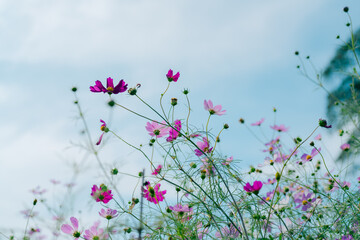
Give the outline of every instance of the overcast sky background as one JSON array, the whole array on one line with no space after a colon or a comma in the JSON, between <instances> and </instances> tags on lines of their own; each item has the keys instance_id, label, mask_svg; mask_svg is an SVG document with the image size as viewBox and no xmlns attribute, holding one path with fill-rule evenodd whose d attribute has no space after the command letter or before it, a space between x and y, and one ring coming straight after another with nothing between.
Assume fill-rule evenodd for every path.
<instances>
[{"instance_id":1,"label":"overcast sky background","mask_svg":"<svg viewBox=\"0 0 360 240\"><path fill-rule=\"evenodd\" d=\"M49 178L60 179L63 183L70 181L71 172L66 164L83 158L83 154L73 148L71 142L79 142L82 126L75 118L77 114L70 88L77 85L80 101L87 117L94 143L100 134L99 119L111 120L113 129L134 144L146 144L148 138L144 126L146 122L118 109L110 115L106 95L90 93L89 88L97 80L105 81L107 77L113 77L117 83L122 78L132 87L141 82L140 95L156 106L161 93L167 85L165 75L169 68L182 73L179 81L173 85L166 99L179 97L179 105L184 106L181 90L188 88L194 114L190 119L200 127L206 123L207 114L203 109L203 99L211 99L216 104L222 104L227 114L214 120L212 127L219 130L225 121L231 127L223 136L222 152L243 161L243 167L263 162L262 145L237 121L242 116L249 124L265 117L264 127L271 126L273 119L272 107L278 108L277 123L290 126L290 135L306 137L316 126L319 117L325 117L326 94L301 76L296 68L300 61L293 55L296 49L304 56L310 55L319 70L324 68L341 42L335 39L338 34L346 40L350 35L345 25L348 20L341 8L349 6L355 29L360 26L360 1L311 0L291 1L281 0L265 1L213 1L117 0L56 1L50 0L18 1L0 0L0 182L6 190L0 199L0 230L5 232L10 228L23 229L26 220L18 213L32 203L33 198L29 190L39 185L45 188L50 188ZM108 142L116 141L104 148L100 155L110 167L124 167L124 171L137 173L147 162L111 137ZM92 184L100 184L96 171L91 171L79 180L83 185L75 190L87 195ZM127 94L117 95L116 100L141 112L148 112L144 106ZM339 139L329 138L328 143L333 155L337 154Z\"/></svg>"}]
</instances>

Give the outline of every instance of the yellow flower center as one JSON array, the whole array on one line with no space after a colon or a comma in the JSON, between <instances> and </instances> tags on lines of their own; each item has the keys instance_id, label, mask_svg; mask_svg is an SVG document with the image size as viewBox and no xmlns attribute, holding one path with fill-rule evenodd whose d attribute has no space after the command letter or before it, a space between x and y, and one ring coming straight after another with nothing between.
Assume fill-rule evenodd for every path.
<instances>
[{"instance_id":1,"label":"yellow flower center","mask_svg":"<svg viewBox=\"0 0 360 240\"><path fill-rule=\"evenodd\" d=\"M269 201L270 199L270 197L268 197L267 196L266 201Z\"/></svg>"},{"instance_id":2,"label":"yellow flower center","mask_svg":"<svg viewBox=\"0 0 360 240\"><path fill-rule=\"evenodd\" d=\"M105 126L102 126L100 127L101 131L105 131L106 126L105 128Z\"/></svg>"},{"instance_id":3,"label":"yellow flower center","mask_svg":"<svg viewBox=\"0 0 360 240\"><path fill-rule=\"evenodd\" d=\"M111 87L108 87L107 90L111 92L115 90Z\"/></svg>"},{"instance_id":4,"label":"yellow flower center","mask_svg":"<svg viewBox=\"0 0 360 240\"><path fill-rule=\"evenodd\" d=\"M303 200L302 203L304 205L305 205L309 202L307 200Z\"/></svg>"},{"instance_id":5,"label":"yellow flower center","mask_svg":"<svg viewBox=\"0 0 360 240\"><path fill-rule=\"evenodd\" d=\"M312 157L313 156L307 155L306 158L306 160L310 160Z\"/></svg>"}]
</instances>

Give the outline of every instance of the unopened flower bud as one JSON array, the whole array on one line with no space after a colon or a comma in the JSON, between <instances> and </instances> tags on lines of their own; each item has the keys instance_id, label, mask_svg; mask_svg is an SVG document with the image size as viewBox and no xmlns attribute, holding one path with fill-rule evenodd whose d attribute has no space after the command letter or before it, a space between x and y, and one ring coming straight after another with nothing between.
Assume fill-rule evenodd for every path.
<instances>
[{"instance_id":1,"label":"unopened flower bud","mask_svg":"<svg viewBox=\"0 0 360 240\"><path fill-rule=\"evenodd\" d=\"M183 94L187 95L189 92L189 90L188 89L184 89L183 92Z\"/></svg>"},{"instance_id":2,"label":"unopened flower bud","mask_svg":"<svg viewBox=\"0 0 360 240\"><path fill-rule=\"evenodd\" d=\"M128 91L129 94L132 95L136 95L137 91L137 89L135 88L130 88Z\"/></svg>"},{"instance_id":3,"label":"unopened flower bud","mask_svg":"<svg viewBox=\"0 0 360 240\"><path fill-rule=\"evenodd\" d=\"M299 55L299 52L297 51L295 51L295 55Z\"/></svg>"},{"instance_id":4,"label":"unopened flower bud","mask_svg":"<svg viewBox=\"0 0 360 240\"><path fill-rule=\"evenodd\" d=\"M109 106L112 107L115 105L115 102L112 100L111 99L108 103Z\"/></svg>"},{"instance_id":5,"label":"unopened flower bud","mask_svg":"<svg viewBox=\"0 0 360 240\"><path fill-rule=\"evenodd\" d=\"M313 141L311 141L310 144L310 146L314 146L315 145Z\"/></svg>"},{"instance_id":6,"label":"unopened flower bud","mask_svg":"<svg viewBox=\"0 0 360 240\"><path fill-rule=\"evenodd\" d=\"M196 168L198 166L194 163L190 163L190 167L192 168Z\"/></svg>"},{"instance_id":7,"label":"unopened flower bud","mask_svg":"<svg viewBox=\"0 0 360 240\"><path fill-rule=\"evenodd\" d=\"M176 106L177 104L177 98L171 98L171 104L172 106Z\"/></svg>"},{"instance_id":8,"label":"unopened flower bud","mask_svg":"<svg viewBox=\"0 0 360 240\"><path fill-rule=\"evenodd\" d=\"M180 192L181 189L178 187L176 187L176 191L179 192Z\"/></svg>"},{"instance_id":9,"label":"unopened flower bud","mask_svg":"<svg viewBox=\"0 0 360 240\"><path fill-rule=\"evenodd\" d=\"M223 128L224 126L224 129L228 129L229 127L229 125L228 124L224 124Z\"/></svg>"},{"instance_id":10,"label":"unopened flower bud","mask_svg":"<svg viewBox=\"0 0 360 240\"><path fill-rule=\"evenodd\" d=\"M280 173L278 172L276 172L275 177L277 181L279 181L281 177Z\"/></svg>"},{"instance_id":11,"label":"unopened flower bud","mask_svg":"<svg viewBox=\"0 0 360 240\"><path fill-rule=\"evenodd\" d=\"M118 174L118 170L119 169L115 168L111 170L111 174L113 175L117 175Z\"/></svg>"},{"instance_id":12,"label":"unopened flower bud","mask_svg":"<svg viewBox=\"0 0 360 240\"><path fill-rule=\"evenodd\" d=\"M37 199L34 199L33 203L34 207L37 203Z\"/></svg>"},{"instance_id":13,"label":"unopened flower bud","mask_svg":"<svg viewBox=\"0 0 360 240\"><path fill-rule=\"evenodd\" d=\"M74 93L75 91L76 93L77 89L76 87L72 87L71 91L72 90Z\"/></svg>"},{"instance_id":14,"label":"unopened flower bud","mask_svg":"<svg viewBox=\"0 0 360 240\"><path fill-rule=\"evenodd\" d=\"M240 118L239 121L242 125L243 124L245 123L245 120L242 118Z\"/></svg>"},{"instance_id":15,"label":"unopened flower bud","mask_svg":"<svg viewBox=\"0 0 360 240\"><path fill-rule=\"evenodd\" d=\"M347 6L343 8L343 10L346 14L349 10L349 9Z\"/></svg>"}]
</instances>

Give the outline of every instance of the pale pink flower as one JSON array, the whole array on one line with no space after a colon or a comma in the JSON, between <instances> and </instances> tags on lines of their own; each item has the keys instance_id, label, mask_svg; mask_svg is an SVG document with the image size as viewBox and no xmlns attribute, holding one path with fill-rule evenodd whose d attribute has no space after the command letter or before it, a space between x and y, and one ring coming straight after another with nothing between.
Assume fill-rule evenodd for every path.
<instances>
[{"instance_id":1,"label":"pale pink flower","mask_svg":"<svg viewBox=\"0 0 360 240\"><path fill-rule=\"evenodd\" d=\"M99 213L99 215L107 219L108 220L109 220L118 216L120 214L116 211L118 210L114 210L112 209L108 208L105 210L106 209L101 209Z\"/></svg>"},{"instance_id":2,"label":"pale pink flower","mask_svg":"<svg viewBox=\"0 0 360 240\"><path fill-rule=\"evenodd\" d=\"M345 143L341 145L340 148L344 151L348 151L350 148L350 144L349 143Z\"/></svg>"},{"instance_id":3,"label":"pale pink flower","mask_svg":"<svg viewBox=\"0 0 360 240\"><path fill-rule=\"evenodd\" d=\"M312 161L313 157L317 155L321 150L321 148L318 149L318 150L315 148L314 147L310 155L309 154L305 154L305 152L301 157L301 158L304 162L311 161Z\"/></svg>"},{"instance_id":4,"label":"pale pink flower","mask_svg":"<svg viewBox=\"0 0 360 240\"><path fill-rule=\"evenodd\" d=\"M318 141L322 140L322 136L323 135L319 134L313 138L316 140L320 140Z\"/></svg>"},{"instance_id":5,"label":"pale pink flower","mask_svg":"<svg viewBox=\"0 0 360 240\"><path fill-rule=\"evenodd\" d=\"M76 239L77 239L81 236L81 232L79 232L78 226L79 228L78 221L75 217L71 217L70 219L71 223L72 226L71 226L68 224L64 224L61 226L61 230L65 233L71 235Z\"/></svg>"},{"instance_id":6,"label":"pale pink flower","mask_svg":"<svg viewBox=\"0 0 360 240\"><path fill-rule=\"evenodd\" d=\"M147 123L145 127L146 129L149 133L149 135L154 137L158 138L162 137L168 133L169 129L170 128L166 126L165 121L163 121L160 123L153 121L152 123L148 122Z\"/></svg>"},{"instance_id":7,"label":"pale pink flower","mask_svg":"<svg viewBox=\"0 0 360 240\"><path fill-rule=\"evenodd\" d=\"M109 235L104 233L104 229L100 228L98 228L98 223L95 223L90 229L86 230L85 229L84 239L89 240L103 240L108 239Z\"/></svg>"},{"instance_id":8,"label":"pale pink flower","mask_svg":"<svg viewBox=\"0 0 360 240\"><path fill-rule=\"evenodd\" d=\"M260 120L256 122L251 124L251 126L259 126L264 122L265 118L261 118Z\"/></svg>"},{"instance_id":9,"label":"pale pink flower","mask_svg":"<svg viewBox=\"0 0 360 240\"><path fill-rule=\"evenodd\" d=\"M209 111L209 112L211 115L215 114L219 116L223 115L224 113L225 115L226 110L222 110L222 106L220 105L213 106L213 104L211 100L206 101L205 99L204 101L204 106L205 110Z\"/></svg>"},{"instance_id":10,"label":"pale pink flower","mask_svg":"<svg viewBox=\"0 0 360 240\"><path fill-rule=\"evenodd\" d=\"M277 125L271 126L269 127L279 132L284 132L288 131L289 128L284 126L282 123L281 125Z\"/></svg>"},{"instance_id":11,"label":"pale pink flower","mask_svg":"<svg viewBox=\"0 0 360 240\"><path fill-rule=\"evenodd\" d=\"M197 145L199 149L195 149L195 154L196 156L200 156L204 154L205 153L211 153L211 152L213 148L210 148L209 142L207 138L205 137L203 137L203 141L202 142L198 141L196 145Z\"/></svg>"},{"instance_id":12,"label":"pale pink flower","mask_svg":"<svg viewBox=\"0 0 360 240\"><path fill-rule=\"evenodd\" d=\"M223 162L220 164L228 166L233 160L233 156L229 157L224 161L226 162Z\"/></svg>"}]
</instances>

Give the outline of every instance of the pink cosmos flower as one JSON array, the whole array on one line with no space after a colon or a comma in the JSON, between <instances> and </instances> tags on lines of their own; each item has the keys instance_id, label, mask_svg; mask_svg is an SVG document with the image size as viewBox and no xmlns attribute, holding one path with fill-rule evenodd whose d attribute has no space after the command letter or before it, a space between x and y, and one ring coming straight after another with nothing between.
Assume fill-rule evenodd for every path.
<instances>
[{"instance_id":1,"label":"pink cosmos flower","mask_svg":"<svg viewBox=\"0 0 360 240\"><path fill-rule=\"evenodd\" d=\"M166 194L166 190L162 191L159 191L161 184L156 184L154 188L149 184L148 183L146 190L144 187L143 190L143 197L144 197L149 201L155 203L153 204L157 204L160 202L164 200L164 195Z\"/></svg>"},{"instance_id":2,"label":"pink cosmos flower","mask_svg":"<svg viewBox=\"0 0 360 240\"><path fill-rule=\"evenodd\" d=\"M104 121L100 119L100 121L102 124L100 128L101 132L102 130L103 132L100 137L97 143L95 144L98 145L101 143L104 133L108 132L109 130L107 127L107 125Z\"/></svg>"},{"instance_id":3,"label":"pink cosmos flower","mask_svg":"<svg viewBox=\"0 0 360 240\"><path fill-rule=\"evenodd\" d=\"M177 82L178 78L180 77L180 73L178 71L174 76L173 74L173 70L171 69L169 69L168 74L167 72L166 76L169 82L173 82L171 81Z\"/></svg>"},{"instance_id":4,"label":"pink cosmos flower","mask_svg":"<svg viewBox=\"0 0 360 240\"><path fill-rule=\"evenodd\" d=\"M314 140L315 139L316 140L320 140L318 141L322 140L322 135L321 134L317 134L319 135L315 136Z\"/></svg>"},{"instance_id":5,"label":"pink cosmos flower","mask_svg":"<svg viewBox=\"0 0 360 240\"><path fill-rule=\"evenodd\" d=\"M90 229L86 230L85 229L84 239L89 240L103 240L108 239L109 235L104 233L104 229L100 228L98 228L98 224L96 222Z\"/></svg>"},{"instance_id":6,"label":"pink cosmos flower","mask_svg":"<svg viewBox=\"0 0 360 240\"><path fill-rule=\"evenodd\" d=\"M188 205L181 206L183 205L180 204L178 204L174 206L169 206L169 209L175 212L180 218L181 216L182 221L189 220L192 218L193 210L191 207L190 209Z\"/></svg>"},{"instance_id":7,"label":"pink cosmos flower","mask_svg":"<svg viewBox=\"0 0 360 240\"><path fill-rule=\"evenodd\" d=\"M220 232L216 232L215 235L215 237L219 238L224 239L225 236L225 239L236 239L239 235L240 234L238 230L232 225L229 227L226 226L221 229L221 234Z\"/></svg>"},{"instance_id":8,"label":"pink cosmos flower","mask_svg":"<svg viewBox=\"0 0 360 240\"><path fill-rule=\"evenodd\" d=\"M170 128L169 133L169 138L168 136L166 140L167 142L171 142L173 141L178 137L180 133L179 133L182 127L181 120L175 120L174 123L174 128L176 129Z\"/></svg>"},{"instance_id":9,"label":"pink cosmos flower","mask_svg":"<svg viewBox=\"0 0 360 240\"><path fill-rule=\"evenodd\" d=\"M310 156L309 154L305 154L305 152L301 157L301 158L304 162L311 161L312 161L313 157L317 155L319 150L320 153L321 149L320 147L318 150L318 152L314 147L313 150L312 149Z\"/></svg>"},{"instance_id":10,"label":"pink cosmos flower","mask_svg":"<svg viewBox=\"0 0 360 240\"><path fill-rule=\"evenodd\" d=\"M267 182L263 182L264 185L270 184L274 184L276 182L276 178L272 178L274 179L268 179Z\"/></svg>"},{"instance_id":11,"label":"pink cosmos flower","mask_svg":"<svg viewBox=\"0 0 360 240\"><path fill-rule=\"evenodd\" d=\"M97 202L102 202L106 204L107 203L113 198L113 195L111 194L111 190L107 190L107 188L103 183L102 185L101 183L100 188L95 185L93 185L91 195L96 201Z\"/></svg>"},{"instance_id":12,"label":"pink cosmos flower","mask_svg":"<svg viewBox=\"0 0 360 240\"><path fill-rule=\"evenodd\" d=\"M158 175L161 171L163 166L162 165L158 165L158 166L152 173L152 175Z\"/></svg>"},{"instance_id":13,"label":"pink cosmos flower","mask_svg":"<svg viewBox=\"0 0 360 240\"><path fill-rule=\"evenodd\" d=\"M298 208L302 207L302 211L306 211L310 208L312 207L312 203L315 202L316 198L311 196L314 194L310 192L306 193L307 191L294 195L294 202L296 203L300 203L295 207Z\"/></svg>"},{"instance_id":14,"label":"pink cosmos flower","mask_svg":"<svg viewBox=\"0 0 360 240\"><path fill-rule=\"evenodd\" d=\"M71 235L77 239L81 236L81 232L79 232L78 227L79 227L78 222L78 221L75 217L71 217L70 219L71 223L72 226L71 226L68 224L64 224L61 226L61 230L65 233Z\"/></svg>"},{"instance_id":15,"label":"pink cosmos flower","mask_svg":"<svg viewBox=\"0 0 360 240\"><path fill-rule=\"evenodd\" d=\"M230 157L225 160L225 162L223 162L220 164L228 166L233 160L233 156Z\"/></svg>"},{"instance_id":16,"label":"pink cosmos flower","mask_svg":"<svg viewBox=\"0 0 360 240\"><path fill-rule=\"evenodd\" d=\"M150 135L154 137L158 138L162 137L168 133L169 129L170 128L166 126L165 121L162 121L161 124L154 121L152 123L148 122L147 121L147 125L145 127L149 134Z\"/></svg>"},{"instance_id":17,"label":"pink cosmos flower","mask_svg":"<svg viewBox=\"0 0 360 240\"><path fill-rule=\"evenodd\" d=\"M255 193L253 194L258 194L263 185L261 181L254 181L253 185L250 185L249 181L244 187L244 189L246 192Z\"/></svg>"},{"instance_id":18,"label":"pink cosmos flower","mask_svg":"<svg viewBox=\"0 0 360 240\"><path fill-rule=\"evenodd\" d=\"M205 171L205 174L208 176L217 174L216 173L216 172L215 168L208 158L205 158L200 160L204 163L203 164L200 168L200 169Z\"/></svg>"},{"instance_id":19,"label":"pink cosmos flower","mask_svg":"<svg viewBox=\"0 0 360 240\"><path fill-rule=\"evenodd\" d=\"M109 77L108 79L107 77L107 87L105 88L102 83L98 80L96 81L94 86L90 86L90 91L93 92L101 92L111 94L117 94L123 92L125 92L127 89L128 84L125 84L124 80L119 80L121 81L117 84L119 85L114 86L113 81L113 79Z\"/></svg>"},{"instance_id":20,"label":"pink cosmos flower","mask_svg":"<svg viewBox=\"0 0 360 240\"><path fill-rule=\"evenodd\" d=\"M210 111L208 112L212 115L215 114L219 116L220 116L224 114L225 114L226 110L220 111L222 110L222 106L220 105L216 105L214 108L212 101L210 100L206 101L205 99L204 101L204 106L205 110Z\"/></svg>"},{"instance_id":21,"label":"pink cosmos flower","mask_svg":"<svg viewBox=\"0 0 360 240\"><path fill-rule=\"evenodd\" d=\"M213 148L210 148L209 142L207 138L205 137L203 137L203 141L202 142L198 141L196 145L197 145L199 149L195 149L195 154L196 156L200 156L204 154L205 153L211 153L211 152Z\"/></svg>"},{"instance_id":22,"label":"pink cosmos flower","mask_svg":"<svg viewBox=\"0 0 360 240\"><path fill-rule=\"evenodd\" d=\"M118 216L120 214L116 211L118 210L114 210L112 209L108 208L105 210L106 209L101 209L99 213L99 215L107 219L108 220L109 220Z\"/></svg>"},{"instance_id":23,"label":"pink cosmos flower","mask_svg":"<svg viewBox=\"0 0 360 240\"><path fill-rule=\"evenodd\" d=\"M341 145L340 148L344 151L348 151L350 148L350 144L349 143L345 143Z\"/></svg>"},{"instance_id":24,"label":"pink cosmos flower","mask_svg":"<svg viewBox=\"0 0 360 240\"><path fill-rule=\"evenodd\" d=\"M200 221L197 225L197 229L198 237L199 239L203 239L204 235L208 233L208 228L200 229L204 226L203 225Z\"/></svg>"},{"instance_id":25,"label":"pink cosmos flower","mask_svg":"<svg viewBox=\"0 0 360 240\"><path fill-rule=\"evenodd\" d=\"M289 128L284 126L282 123L281 125L278 126L278 125L271 126L269 127L279 132L287 132Z\"/></svg>"},{"instance_id":26,"label":"pink cosmos flower","mask_svg":"<svg viewBox=\"0 0 360 240\"><path fill-rule=\"evenodd\" d=\"M251 126L259 126L264 122L265 118L261 118L260 120L256 122L251 124Z\"/></svg>"}]
</instances>

